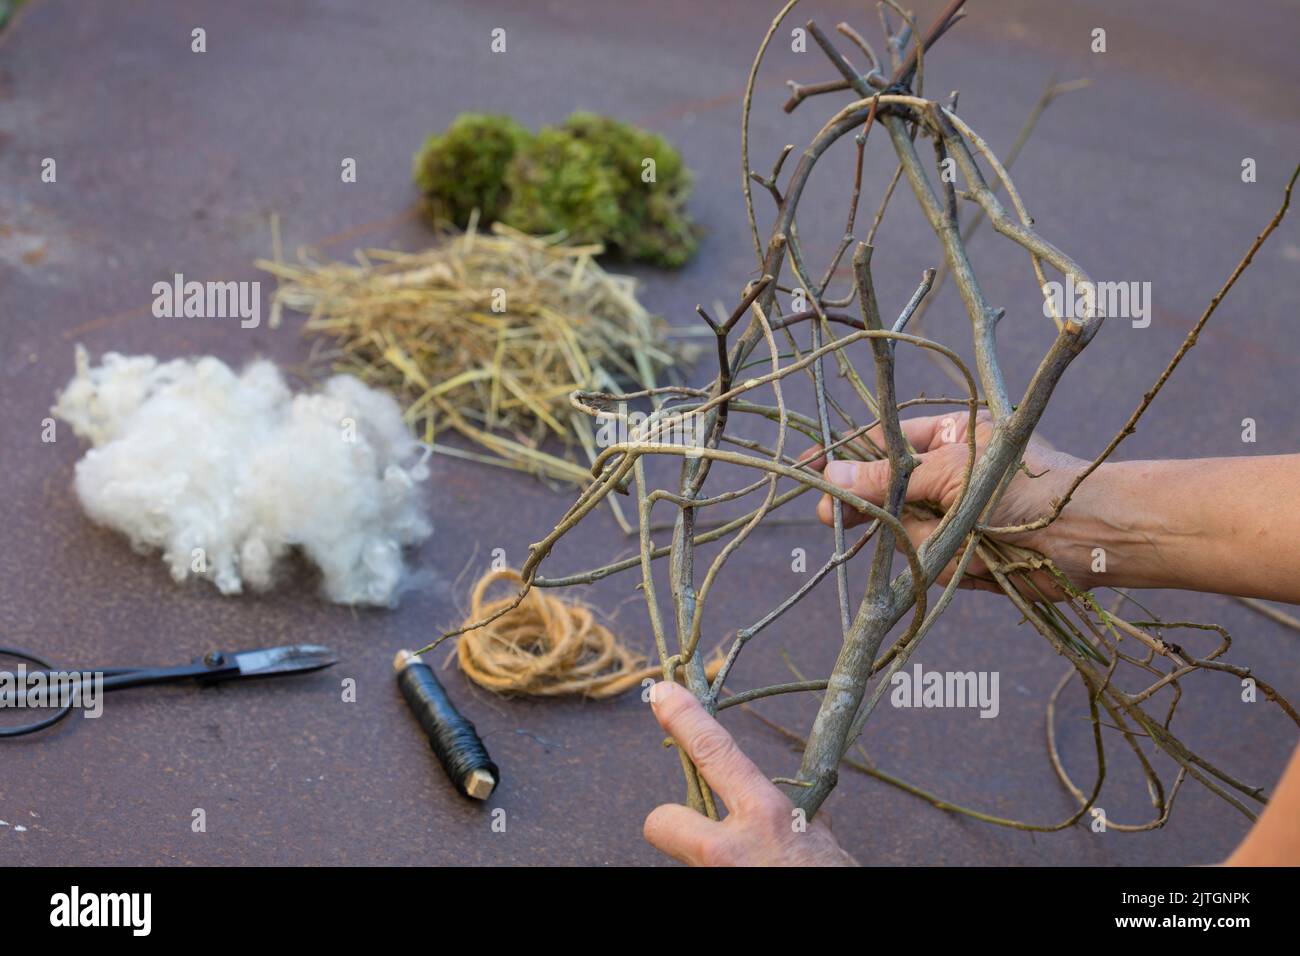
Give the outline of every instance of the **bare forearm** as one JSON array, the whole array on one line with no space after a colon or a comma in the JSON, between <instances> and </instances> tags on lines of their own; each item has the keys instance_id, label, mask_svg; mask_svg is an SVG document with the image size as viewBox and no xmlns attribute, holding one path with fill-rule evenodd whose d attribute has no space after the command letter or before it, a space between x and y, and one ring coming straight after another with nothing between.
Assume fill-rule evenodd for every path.
<instances>
[{"instance_id":1,"label":"bare forearm","mask_svg":"<svg viewBox=\"0 0 1300 956\"><path fill-rule=\"evenodd\" d=\"M1072 552L1072 565L1087 560L1090 571L1104 563L1105 571L1092 574L1092 583L1128 587L1165 587L1300 602L1300 455L1260 457L1108 463L1083 483L1063 515L1051 549Z\"/></svg>"},{"instance_id":2,"label":"bare forearm","mask_svg":"<svg viewBox=\"0 0 1300 956\"><path fill-rule=\"evenodd\" d=\"M1292 757L1276 789L1258 820L1237 849L1226 862L1229 866L1295 866L1300 860L1300 747Z\"/></svg>"}]
</instances>

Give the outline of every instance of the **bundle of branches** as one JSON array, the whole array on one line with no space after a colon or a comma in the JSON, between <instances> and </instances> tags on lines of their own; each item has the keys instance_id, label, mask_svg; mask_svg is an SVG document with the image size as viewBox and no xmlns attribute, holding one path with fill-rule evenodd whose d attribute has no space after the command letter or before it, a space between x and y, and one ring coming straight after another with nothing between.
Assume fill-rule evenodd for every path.
<instances>
[{"instance_id":1,"label":"bundle of branches","mask_svg":"<svg viewBox=\"0 0 1300 956\"><path fill-rule=\"evenodd\" d=\"M281 279L273 301L273 322L282 306L310 315L304 329L334 340L334 348L316 353L317 359L406 398L406 418L436 451L502 465L557 480L580 483L591 480L585 468L543 449L547 437L596 453L591 421L571 408L567 396L575 389L654 388L658 377L681 357L681 349L667 344L662 326L637 302L634 278L607 272L594 260L601 246L564 244L553 237L532 237L497 222L487 235L471 226L465 234L444 233L436 246L414 253L371 249L358 256L360 264L259 261L258 266ZM483 454L436 443L435 437L450 427L484 448Z\"/></svg>"},{"instance_id":2,"label":"bundle of branches","mask_svg":"<svg viewBox=\"0 0 1300 956\"><path fill-rule=\"evenodd\" d=\"M884 14L888 67L859 33L843 23L837 28L867 59L867 70L856 68L813 21L805 25L840 77L796 90L787 108L838 91L853 97L827 120L782 181L787 146L767 176L749 170L748 109L764 50L797 0L790 0L769 28L750 74L741 133L745 191L759 272L724 319L699 311L717 339L718 375L701 389L655 389L656 410L598 456L588 485L551 533L531 546L516 604L531 588L579 584L637 569L665 681L682 668L687 686L711 713L785 693L813 692L822 695L796 777L777 777L796 806L813 815L838 781L838 771L887 687L932 630L976 556L1029 623L1070 666L1047 708L1050 735L1059 691L1073 677L1085 686L1096 756L1096 782L1081 788L1067 774L1051 736L1052 766L1079 806L1067 819L1054 823L1022 822L964 810L988 822L1034 830L1057 830L1073 825L1094 807L1107 771L1102 725L1114 728L1143 771L1155 811L1147 822L1106 824L1117 830L1161 827L1185 778L1192 778L1251 818L1266 795L1189 749L1171 728L1186 676L1202 670L1250 678L1298 724L1296 711L1247 668L1227 661L1229 636L1218 626L1125 619L1070 582L1047 558L1005 539L1054 522L1082 482L1128 435L1252 257L1284 215L1286 203L1257 239L1121 430L1044 515L1016 527L991 527L988 518L1022 463L1025 450L1059 379L1103 324L1094 306L1076 318L1055 315L1056 335L1023 394L1011 395L1001 370L994 333L1005 312L987 300L968 256L959 221L959 198L970 201L1029 262L1041 289L1049 269L1083 288L1096 288L1080 264L1040 234L1004 164L953 107L921 96L925 52L955 21L964 0L954 0L924 35L892 0L883 3L907 22L895 33ZM704 608L722 586L725 563L777 509L811 489L834 500L831 553L805 584L735 630L717 675L706 676L702 640ZM872 239L897 182L905 179L940 247L970 322L976 359L973 372L950 347L906 330L937 279L932 268L894 318L884 318L872 277ZM835 579L842 636L832 674L725 695L725 684L742 649L830 577ZM912 544L900 520L916 453L900 424L900 410L920 402L950 402L967 419L964 480L956 497L919 548ZM564 578L542 576L539 568L554 546L611 492L632 487L638 504L639 554ZM810 271L796 226L796 210L814 169L832 145L850 135L858 153L842 241L823 272ZM825 457L888 460L890 476L883 508L825 480L806 457L791 453L791 428L822 447ZM894 355L898 348L930 351L953 367L965 394L955 399L898 399ZM898 162L865 241L854 240L865 144L872 132L887 134ZM828 394L824 364L830 359L858 392L875 420L861 424ZM718 815L709 787L683 752L688 803L704 814ZM750 194L751 179L768 191L777 210L766 244L761 239ZM701 512L751 495L758 503L738 518L704 531ZM579 392L573 406L599 419L619 415L617 396ZM681 463L675 488L652 487L645 460L663 455ZM810 378L815 401L806 412L790 407L784 387L793 375ZM846 562L874 543L863 592L850 594ZM837 297L827 291L837 267L854 242L852 288ZM675 510L670 542L656 544L651 512L659 503ZM687 417L704 418L697 446L666 439ZM737 424L767 421L779 426L769 446L738 433ZM1217 634L1217 644L1198 653L1169 639L1172 628L1191 628L1189 642ZM846 505L871 519L858 539L847 541L842 510ZM709 478L751 468L758 476L737 488L709 486ZM662 608L652 564L669 561L670 608ZM1171 786L1159 778L1149 748L1167 756L1178 769ZM872 355L872 389L858 373L850 356L859 349ZM700 545L725 540L700 577L695 563ZM934 602L926 592L954 560L957 571ZM806 301L807 309L782 315L778 291ZM988 414L988 442L977 445L977 417ZM961 808L910 787L946 810ZM965 183L941 174L954 164ZM886 637L905 620L899 636L886 647Z\"/></svg>"}]
</instances>

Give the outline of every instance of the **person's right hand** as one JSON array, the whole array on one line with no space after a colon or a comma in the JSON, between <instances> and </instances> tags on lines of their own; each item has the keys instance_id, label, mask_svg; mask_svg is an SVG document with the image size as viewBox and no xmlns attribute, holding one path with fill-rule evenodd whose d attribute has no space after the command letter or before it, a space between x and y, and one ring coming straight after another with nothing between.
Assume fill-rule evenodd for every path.
<instances>
[{"instance_id":1,"label":"person's right hand","mask_svg":"<svg viewBox=\"0 0 1300 956\"><path fill-rule=\"evenodd\" d=\"M905 502L919 507L905 508L901 520L916 548L937 529L941 515L955 503L962 486L968 459L968 413L954 413L902 420L903 433L916 451L917 464L907 485ZM1050 449L1031 439L1023 458L1024 468L1019 468L986 523L993 527L1023 525L1051 512L1055 500L1064 494L1077 474L1088 464L1070 455ZM1074 582L1085 588L1091 584L1091 550L1075 543L1072 535L1063 532L1067 514L1078 510L1072 503L1057 521L1042 530L1010 536L1007 540L1047 555ZM815 464L829 481L883 508L891 476L887 460L865 462L839 460L826 464L823 458ZM1000 591L977 556L971 562L960 586ZM977 456L982 454L994 428L989 413L981 410L976 423ZM1045 573L1038 573L1033 581L1046 595L1060 596L1054 580ZM868 515L845 506L842 513L846 527L871 521ZM832 497L824 494L817 508L821 522L832 524ZM939 583L946 584L955 570L955 560L940 574ZM878 427L869 433L870 439L883 448L884 435Z\"/></svg>"},{"instance_id":2,"label":"person's right hand","mask_svg":"<svg viewBox=\"0 0 1300 956\"><path fill-rule=\"evenodd\" d=\"M775 786L741 750L731 736L685 687L663 681L651 687L650 700L657 720L689 757L728 811L723 821L711 820L685 805L667 804L656 807L644 823L644 837L659 850L689 865L732 866L854 866L858 863L838 845L822 813L803 826L791 800Z\"/></svg>"}]
</instances>

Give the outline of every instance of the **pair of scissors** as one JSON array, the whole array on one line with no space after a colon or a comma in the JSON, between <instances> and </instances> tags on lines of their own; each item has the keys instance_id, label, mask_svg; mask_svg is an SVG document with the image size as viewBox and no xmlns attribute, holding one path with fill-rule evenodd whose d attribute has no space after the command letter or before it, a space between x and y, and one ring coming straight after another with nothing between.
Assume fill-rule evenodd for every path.
<instances>
[{"instance_id":1,"label":"pair of scissors","mask_svg":"<svg viewBox=\"0 0 1300 956\"><path fill-rule=\"evenodd\" d=\"M301 644L235 652L212 651L188 664L169 667L108 668L59 671L36 655L17 649L0 646L0 658L12 658L35 666L36 670L28 671L28 675L40 673L49 675L71 674L74 681L82 680L84 675L95 675L99 688L105 691L145 685L193 680L204 686L234 680L307 673L328 667L338 662L329 648L319 645ZM48 717L15 727L0 727L0 738L10 738L33 733L53 725L68 716L72 709L70 702L60 707ZM4 705L13 706L16 701L4 700Z\"/></svg>"}]
</instances>

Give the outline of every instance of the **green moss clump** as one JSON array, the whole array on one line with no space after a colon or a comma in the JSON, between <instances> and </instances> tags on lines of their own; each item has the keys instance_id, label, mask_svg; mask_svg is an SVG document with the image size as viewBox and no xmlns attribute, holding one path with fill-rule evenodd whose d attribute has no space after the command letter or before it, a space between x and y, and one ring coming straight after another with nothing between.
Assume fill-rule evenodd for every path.
<instances>
[{"instance_id":1,"label":"green moss clump","mask_svg":"<svg viewBox=\"0 0 1300 956\"><path fill-rule=\"evenodd\" d=\"M447 220L464 229L475 207L480 210L481 221L487 223L499 218L509 198L504 183L506 171L514 156L533 139L528 130L507 115L466 113L460 115L443 133L430 135L413 159L413 179L424 195L424 212L431 221Z\"/></svg>"},{"instance_id":2,"label":"green moss clump","mask_svg":"<svg viewBox=\"0 0 1300 956\"><path fill-rule=\"evenodd\" d=\"M678 268L694 253L697 243L686 209L686 202L691 189L691 177L678 152L662 136L613 119L588 112L575 112L566 121L562 129L591 148L598 162L609 171L619 209L619 220L607 240L627 257ZM649 165L646 160L653 160L654 181L646 181Z\"/></svg>"},{"instance_id":3,"label":"green moss clump","mask_svg":"<svg viewBox=\"0 0 1300 956\"><path fill-rule=\"evenodd\" d=\"M530 144L516 154L505 174L505 185L511 200L500 217L507 224L529 233L542 234L563 230L575 243L609 242L620 224L620 214L616 190L609 172L599 161L591 148L561 129L543 128Z\"/></svg>"},{"instance_id":4,"label":"green moss clump","mask_svg":"<svg viewBox=\"0 0 1300 956\"><path fill-rule=\"evenodd\" d=\"M678 152L660 135L593 113L574 112L561 127L544 127L535 137L508 116L463 113L445 132L431 136L414 158L414 180L424 195L424 209L430 220L447 220L464 229L474 208L479 209L481 226L499 220L533 235L563 231L578 243L600 242L613 253L663 266L679 267L692 256L698 243L685 207L692 179Z\"/></svg>"}]
</instances>

